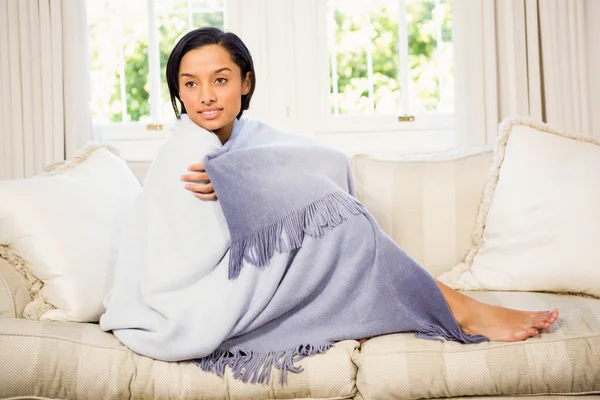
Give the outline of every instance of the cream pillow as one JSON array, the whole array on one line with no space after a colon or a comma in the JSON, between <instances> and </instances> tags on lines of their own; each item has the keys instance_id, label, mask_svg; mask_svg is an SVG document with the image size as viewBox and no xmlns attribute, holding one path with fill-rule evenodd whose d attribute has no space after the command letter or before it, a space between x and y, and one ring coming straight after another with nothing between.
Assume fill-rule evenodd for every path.
<instances>
[{"instance_id":1,"label":"cream pillow","mask_svg":"<svg viewBox=\"0 0 600 400\"><path fill-rule=\"evenodd\" d=\"M456 289L470 289L564 292L582 293L600 297L600 141L584 135L559 131L545 124L537 123L525 118L519 117L502 122L492 165L473 235L474 244L464 262L438 279Z\"/></svg>"},{"instance_id":2,"label":"cream pillow","mask_svg":"<svg viewBox=\"0 0 600 400\"><path fill-rule=\"evenodd\" d=\"M75 155L74 160L56 165L49 171L28 179L0 181L0 241L5 259L25 278L32 300L25 308L23 316L34 319L81 322L97 321L104 310L102 300L112 284L113 272L121 215L141 190L141 186L124 161L116 155L112 147L95 144L89 144Z\"/></svg>"},{"instance_id":3,"label":"cream pillow","mask_svg":"<svg viewBox=\"0 0 600 400\"><path fill-rule=\"evenodd\" d=\"M471 235L476 219L493 153L493 148L485 147L420 154L395 155L375 154L362 154L354 156L352 160L358 199L364 204L384 231L402 248L434 277L448 271L464 258L471 246Z\"/></svg>"}]
</instances>

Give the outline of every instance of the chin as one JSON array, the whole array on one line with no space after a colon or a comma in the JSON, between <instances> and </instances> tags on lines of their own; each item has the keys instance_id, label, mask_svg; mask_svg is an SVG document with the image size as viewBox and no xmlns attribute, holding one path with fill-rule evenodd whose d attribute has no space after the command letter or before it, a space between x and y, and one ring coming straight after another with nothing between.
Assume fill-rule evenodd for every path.
<instances>
[{"instance_id":1,"label":"chin","mask_svg":"<svg viewBox=\"0 0 600 400\"><path fill-rule=\"evenodd\" d=\"M210 131L214 131L222 128L227 124L225 124L218 120L207 121L202 119L202 117L198 117L198 118L193 119L193 122L205 129Z\"/></svg>"}]
</instances>

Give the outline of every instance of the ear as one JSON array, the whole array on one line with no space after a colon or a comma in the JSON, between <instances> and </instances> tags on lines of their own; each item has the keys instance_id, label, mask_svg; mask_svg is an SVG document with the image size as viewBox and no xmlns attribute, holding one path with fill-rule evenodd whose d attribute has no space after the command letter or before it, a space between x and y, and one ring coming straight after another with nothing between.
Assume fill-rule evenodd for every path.
<instances>
[{"instance_id":1,"label":"ear","mask_svg":"<svg viewBox=\"0 0 600 400\"><path fill-rule=\"evenodd\" d=\"M252 78L252 74L249 70L249 72L247 72L246 76L242 85L242 94L245 95L249 93L250 91L252 81L253 77Z\"/></svg>"}]
</instances>

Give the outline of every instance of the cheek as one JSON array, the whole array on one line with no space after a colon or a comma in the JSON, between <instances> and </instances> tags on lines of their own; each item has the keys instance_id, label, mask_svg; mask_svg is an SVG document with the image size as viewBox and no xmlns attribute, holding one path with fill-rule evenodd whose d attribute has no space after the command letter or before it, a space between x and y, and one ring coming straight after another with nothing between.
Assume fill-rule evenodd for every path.
<instances>
[{"instance_id":1,"label":"cheek","mask_svg":"<svg viewBox=\"0 0 600 400\"><path fill-rule=\"evenodd\" d=\"M184 104L186 106L186 110L188 108L191 108L187 106L195 103L195 98L190 92L184 91L186 92L180 92L180 96L181 100Z\"/></svg>"},{"instance_id":2,"label":"cheek","mask_svg":"<svg viewBox=\"0 0 600 400\"><path fill-rule=\"evenodd\" d=\"M221 100L229 105L235 105L240 102L241 102L241 94L236 90L225 90L221 95Z\"/></svg>"}]
</instances>

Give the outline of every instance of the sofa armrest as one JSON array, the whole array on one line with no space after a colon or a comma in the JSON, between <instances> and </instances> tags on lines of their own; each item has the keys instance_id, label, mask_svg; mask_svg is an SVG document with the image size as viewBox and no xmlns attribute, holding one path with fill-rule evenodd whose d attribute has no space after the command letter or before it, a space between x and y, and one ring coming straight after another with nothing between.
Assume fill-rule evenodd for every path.
<instances>
[{"instance_id":1,"label":"sofa armrest","mask_svg":"<svg viewBox=\"0 0 600 400\"><path fill-rule=\"evenodd\" d=\"M22 318L25 307L31 300L25 281L22 277L7 260L0 258L0 316L18 318Z\"/></svg>"}]
</instances>

